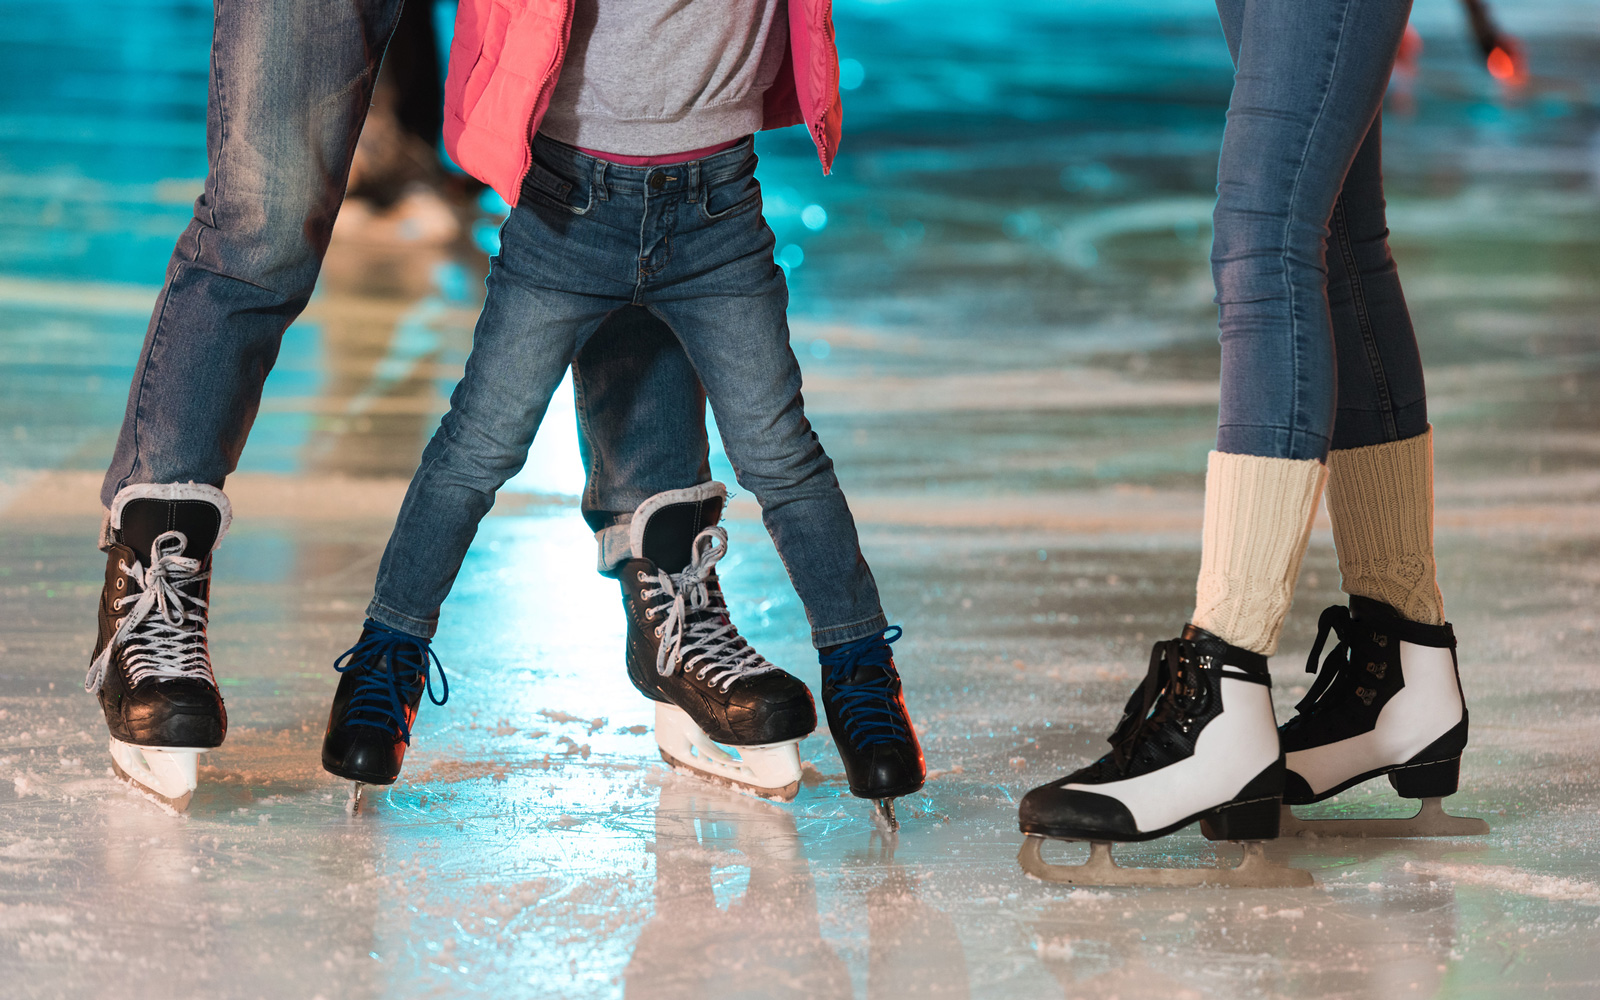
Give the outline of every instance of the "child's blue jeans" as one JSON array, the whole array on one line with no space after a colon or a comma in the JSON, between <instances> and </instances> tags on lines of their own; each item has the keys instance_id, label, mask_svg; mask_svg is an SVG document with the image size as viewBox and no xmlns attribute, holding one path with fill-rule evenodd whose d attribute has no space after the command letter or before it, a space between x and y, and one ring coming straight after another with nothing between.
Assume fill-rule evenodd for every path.
<instances>
[{"instance_id":1,"label":"child's blue jeans","mask_svg":"<svg viewBox=\"0 0 1600 1000\"><path fill-rule=\"evenodd\" d=\"M803 412L800 369L788 342L786 280L773 260L774 238L762 215L752 141L691 163L660 167L622 167L536 136L533 162L516 206L506 222L464 375L413 479L381 565L369 616L388 626L428 637L480 520L492 506L497 489L519 471L554 390L576 354L613 312L639 305L673 331L703 384L739 483L757 498L770 534L806 609L817 647L862 639L887 627L873 577L860 552L856 528L830 461ZM656 450L625 441L636 454ZM641 424L634 433L663 432Z\"/></svg>"}]
</instances>

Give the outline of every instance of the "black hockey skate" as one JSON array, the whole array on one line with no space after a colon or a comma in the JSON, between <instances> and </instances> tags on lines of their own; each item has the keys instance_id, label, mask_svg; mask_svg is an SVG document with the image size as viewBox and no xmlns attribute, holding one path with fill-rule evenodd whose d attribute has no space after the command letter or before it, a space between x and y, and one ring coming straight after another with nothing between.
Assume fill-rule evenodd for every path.
<instances>
[{"instance_id":1,"label":"black hockey skate","mask_svg":"<svg viewBox=\"0 0 1600 1000\"><path fill-rule=\"evenodd\" d=\"M1441 799L1457 792L1460 760L1468 736L1468 717L1460 687L1453 629L1448 623L1434 626L1408 621L1388 604L1352 595L1349 607L1334 606L1324 610L1306 671L1319 674L1291 719L1279 730L1287 768L1282 819L1283 835L1376 837L1458 836L1488 833L1488 825L1482 820L1445 814ZM1409 819L1300 820L1288 807L1319 802L1363 782L1385 775L1401 797L1422 800L1418 813ZM1317 660L1331 631L1339 640L1318 669Z\"/></svg>"},{"instance_id":2,"label":"black hockey skate","mask_svg":"<svg viewBox=\"0 0 1600 1000\"><path fill-rule=\"evenodd\" d=\"M106 526L107 569L99 607L99 637L84 687L99 698L108 727L113 767L121 777L177 809L186 809L197 785L197 754L221 745L226 735L226 714L210 661L206 634L211 556L232 518L228 501L218 488L193 484L151 484L126 487L115 497Z\"/></svg>"},{"instance_id":3,"label":"black hockey skate","mask_svg":"<svg viewBox=\"0 0 1600 1000\"><path fill-rule=\"evenodd\" d=\"M893 626L878 634L821 651L823 705L853 796L875 800L877 817L889 833L899 829L892 800L919 791L926 780L926 767L918 739L905 705L901 682L890 647L901 635L900 626Z\"/></svg>"},{"instance_id":4,"label":"black hockey skate","mask_svg":"<svg viewBox=\"0 0 1600 1000\"><path fill-rule=\"evenodd\" d=\"M1145 680L1129 700L1123 718L1109 740L1113 751L1088 767L1027 793L1019 807L1020 829L1027 836L1018 858L1024 870L1040 879L1070 884L1186 886L1204 884L1247 886L1303 886L1312 884L1311 873L1268 862L1259 843L1277 837L1284 768L1273 718L1266 657L1231 645L1190 624L1180 638L1156 643ZM1111 858L1110 843L1152 841L1198 821L1207 839L1244 842L1244 859L1236 868L1143 869L1118 867ZM1092 854L1084 865L1062 867L1042 861L1042 839L1089 840Z\"/></svg>"},{"instance_id":5,"label":"black hockey skate","mask_svg":"<svg viewBox=\"0 0 1600 1000\"><path fill-rule=\"evenodd\" d=\"M639 507L631 524L632 557L618 569L628 621L627 667L630 679L640 692L657 703L655 735L663 759L675 768L718 779L768 798L790 801L798 791L800 776L798 742L816 728L816 713L811 694L802 681L769 663L740 636L730 617L714 569L727 550L727 531L717 526L726 492L720 483L660 494Z\"/></svg>"},{"instance_id":6,"label":"black hockey skate","mask_svg":"<svg viewBox=\"0 0 1600 1000\"><path fill-rule=\"evenodd\" d=\"M331 707L322 750L323 769L354 782L351 805L359 810L363 785L390 785L399 777L424 690L435 705L443 706L448 700L448 679L428 640L389 628L368 619L358 642L338 657L333 666L342 675ZM434 696L430 666L437 667L442 693Z\"/></svg>"}]
</instances>

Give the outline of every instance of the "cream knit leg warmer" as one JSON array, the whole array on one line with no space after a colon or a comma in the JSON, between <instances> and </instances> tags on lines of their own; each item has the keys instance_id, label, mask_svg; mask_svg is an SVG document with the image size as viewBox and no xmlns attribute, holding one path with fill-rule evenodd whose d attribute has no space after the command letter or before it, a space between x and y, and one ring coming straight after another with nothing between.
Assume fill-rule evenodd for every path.
<instances>
[{"instance_id":1,"label":"cream knit leg warmer","mask_svg":"<svg viewBox=\"0 0 1600 1000\"><path fill-rule=\"evenodd\" d=\"M1275 653L1283 621L1290 605L1318 501L1328 474L1325 466L1318 460L1294 460L1212 452L1208 461L1202 559L1192 623L1237 646L1266 655Z\"/></svg>"},{"instance_id":2,"label":"cream knit leg warmer","mask_svg":"<svg viewBox=\"0 0 1600 1000\"><path fill-rule=\"evenodd\" d=\"M1445 622L1442 596L1437 585L1433 541L1433 456L1431 430L1402 441L1330 452L1327 500L1345 592L1390 604L1406 619L1435 626Z\"/></svg>"}]
</instances>

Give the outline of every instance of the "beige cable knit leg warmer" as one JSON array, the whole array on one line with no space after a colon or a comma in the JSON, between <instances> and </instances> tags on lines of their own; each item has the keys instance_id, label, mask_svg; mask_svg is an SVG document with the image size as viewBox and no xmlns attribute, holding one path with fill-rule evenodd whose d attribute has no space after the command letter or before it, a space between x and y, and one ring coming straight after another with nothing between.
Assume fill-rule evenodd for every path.
<instances>
[{"instance_id":1,"label":"beige cable knit leg warmer","mask_svg":"<svg viewBox=\"0 0 1600 1000\"><path fill-rule=\"evenodd\" d=\"M1433 455L1431 430L1403 441L1330 452L1327 500L1345 593L1388 603L1406 619L1435 626L1445 622L1442 596L1437 585L1433 541Z\"/></svg>"},{"instance_id":2,"label":"beige cable knit leg warmer","mask_svg":"<svg viewBox=\"0 0 1600 1000\"><path fill-rule=\"evenodd\" d=\"M1328 474L1325 466L1318 460L1294 460L1212 452L1208 461L1202 559L1192 623L1237 646L1266 655L1275 653L1283 621L1289 609L1319 497Z\"/></svg>"}]
</instances>

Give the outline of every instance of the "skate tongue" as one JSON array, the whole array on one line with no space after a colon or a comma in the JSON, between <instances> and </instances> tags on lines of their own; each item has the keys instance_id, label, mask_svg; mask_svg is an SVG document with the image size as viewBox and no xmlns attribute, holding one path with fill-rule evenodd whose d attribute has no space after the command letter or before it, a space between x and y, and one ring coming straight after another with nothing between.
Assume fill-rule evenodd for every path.
<instances>
[{"instance_id":1,"label":"skate tongue","mask_svg":"<svg viewBox=\"0 0 1600 1000\"><path fill-rule=\"evenodd\" d=\"M214 504L202 499L169 500L140 498L130 501L123 506L117 533L120 541L132 549L145 564L153 562L152 551L156 538L168 531L179 531L185 536L186 544L181 556L203 560L215 545L222 523L222 513Z\"/></svg>"},{"instance_id":2,"label":"skate tongue","mask_svg":"<svg viewBox=\"0 0 1600 1000\"><path fill-rule=\"evenodd\" d=\"M719 522L724 500L719 496L712 496L697 501L670 504L650 512L643 533L642 557L652 562L659 570L674 574L682 573L694 557L693 543L701 531Z\"/></svg>"}]
</instances>

